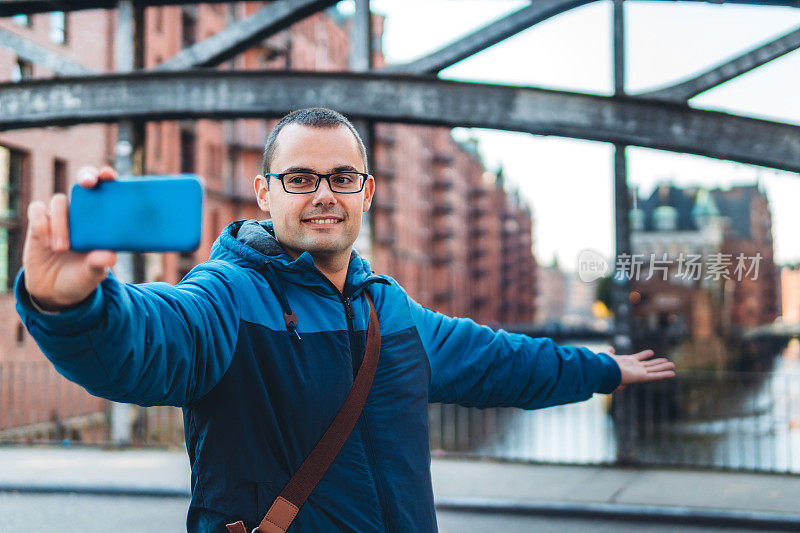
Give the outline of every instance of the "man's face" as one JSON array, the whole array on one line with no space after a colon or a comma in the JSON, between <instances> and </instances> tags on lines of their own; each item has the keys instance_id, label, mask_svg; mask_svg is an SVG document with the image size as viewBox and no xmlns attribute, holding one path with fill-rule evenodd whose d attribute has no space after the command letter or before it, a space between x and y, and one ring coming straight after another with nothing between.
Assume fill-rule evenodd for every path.
<instances>
[{"instance_id":1,"label":"man's face","mask_svg":"<svg viewBox=\"0 0 800 533\"><path fill-rule=\"evenodd\" d=\"M342 255L348 257L361 227L361 214L369 209L374 189L374 180L370 176L361 192L352 194L333 193L323 178L316 192L305 194L291 194L286 192L279 180L270 177L269 188L264 177L256 177L255 188L259 206L262 210L270 212L276 237L281 244L294 259L306 250L314 256L335 256ZM310 171L324 174L340 171L365 172L365 165L356 139L347 127L319 128L290 123L280 131L270 172L279 173L298 171ZM333 223L323 221L334 219Z\"/></svg>"}]
</instances>

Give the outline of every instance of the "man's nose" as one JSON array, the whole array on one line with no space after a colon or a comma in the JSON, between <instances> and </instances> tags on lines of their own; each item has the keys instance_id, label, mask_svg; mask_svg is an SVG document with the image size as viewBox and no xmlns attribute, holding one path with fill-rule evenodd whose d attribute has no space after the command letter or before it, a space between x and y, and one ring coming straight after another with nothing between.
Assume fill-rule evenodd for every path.
<instances>
[{"instance_id":1,"label":"man's nose","mask_svg":"<svg viewBox=\"0 0 800 533\"><path fill-rule=\"evenodd\" d=\"M331 190L327 179L321 179L318 188L313 194L313 205L328 205L335 204L337 200L335 194Z\"/></svg>"}]
</instances>

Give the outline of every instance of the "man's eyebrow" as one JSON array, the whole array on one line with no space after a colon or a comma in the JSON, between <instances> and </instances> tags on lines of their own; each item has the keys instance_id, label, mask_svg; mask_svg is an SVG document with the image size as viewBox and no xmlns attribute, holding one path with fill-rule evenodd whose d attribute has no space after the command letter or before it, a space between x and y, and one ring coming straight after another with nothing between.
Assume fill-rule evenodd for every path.
<instances>
[{"instance_id":1,"label":"man's eyebrow","mask_svg":"<svg viewBox=\"0 0 800 533\"><path fill-rule=\"evenodd\" d=\"M284 172L281 173L300 172L315 172L314 170L307 167L296 166L292 166L282 171Z\"/></svg>"},{"instance_id":2,"label":"man's eyebrow","mask_svg":"<svg viewBox=\"0 0 800 533\"><path fill-rule=\"evenodd\" d=\"M283 171L282 173L301 172L309 172L313 173L317 171L308 167L298 166L291 166ZM359 172L356 168L351 165L340 165L330 170L331 173L350 171L355 172Z\"/></svg>"},{"instance_id":3,"label":"man's eyebrow","mask_svg":"<svg viewBox=\"0 0 800 533\"><path fill-rule=\"evenodd\" d=\"M331 171L334 172L344 172L346 171L359 172L356 168L350 165L341 165L336 167Z\"/></svg>"}]
</instances>

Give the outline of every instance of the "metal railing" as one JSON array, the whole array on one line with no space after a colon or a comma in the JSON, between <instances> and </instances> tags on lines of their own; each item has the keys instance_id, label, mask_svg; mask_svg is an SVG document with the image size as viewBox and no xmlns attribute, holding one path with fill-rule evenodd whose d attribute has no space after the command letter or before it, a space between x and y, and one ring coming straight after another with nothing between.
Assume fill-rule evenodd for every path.
<instances>
[{"instance_id":1,"label":"metal railing","mask_svg":"<svg viewBox=\"0 0 800 533\"><path fill-rule=\"evenodd\" d=\"M476 409L436 403L429 406L430 445L434 454L456 454L476 457L567 464L604 464L621 463L652 466L675 466L800 473L800 374L778 369L768 372L682 372L670 382L633 386L612 396L597 395L586 402L533 411L505 408ZM56 373L49 361L0 363L0 443L64 442L109 445L109 402L92 396ZM182 445L184 436L181 410L173 407L134 408L133 413L133 446Z\"/></svg>"},{"instance_id":2,"label":"metal railing","mask_svg":"<svg viewBox=\"0 0 800 533\"><path fill-rule=\"evenodd\" d=\"M110 402L91 395L82 388L59 375L48 361L0 361L0 444L16 444L64 442L90 444L110 444ZM133 428L133 445L139 446L160 445L174 445L183 443L183 421L180 409L172 407L137 408L133 410L132 422Z\"/></svg>"},{"instance_id":3,"label":"metal railing","mask_svg":"<svg viewBox=\"0 0 800 533\"><path fill-rule=\"evenodd\" d=\"M630 464L646 466L671 466L790 473L800 473L800 375L770 372L684 372L671 382L632 386L611 396L598 395L586 402L533 411L514 409L470 409L452 405L432 404L429 409L431 448L434 454L454 454L485 458L573 464Z\"/></svg>"}]
</instances>

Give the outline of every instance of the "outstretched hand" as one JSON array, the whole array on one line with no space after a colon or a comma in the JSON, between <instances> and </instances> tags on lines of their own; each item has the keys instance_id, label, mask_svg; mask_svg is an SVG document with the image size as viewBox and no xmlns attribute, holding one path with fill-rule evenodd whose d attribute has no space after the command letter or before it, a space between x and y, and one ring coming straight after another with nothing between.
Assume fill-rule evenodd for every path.
<instances>
[{"instance_id":1,"label":"outstretched hand","mask_svg":"<svg viewBox=\"0 0 800 533\"><path fill-rule=\"evenodd\" d=\"M78 303L89 296L105 278L109 268L115 264L117 256L115 252L98 250L85 253L74 252L70 248L68 216L68 198L63 194L56 194L50 199L49 207L42 201L31 202L28 209L28 228L23 253L23 266L25 270L25 287L29 294L43 307L55 310ZM98 170L86 166L79 172L78 183L83 187L92 188L100 181L116 179L116 173L110 166Z\"/></svg>"},{"instance_id":2,"label":"outstretched hand","mask_svg":"<svg viewBox=\"0 0 800 533\"><path fill-rule=\"evenodd\" d=\"M613 346L606 351L617 363L620 369L622 378L619 386L615 392L623 390L627 385L635 383L657 381L671 378L675 376L675 364L662 357L654 359L650 359L654 354L653 350L645 350L632 355L616 355Z\"/></svg>"}]
</instances>

